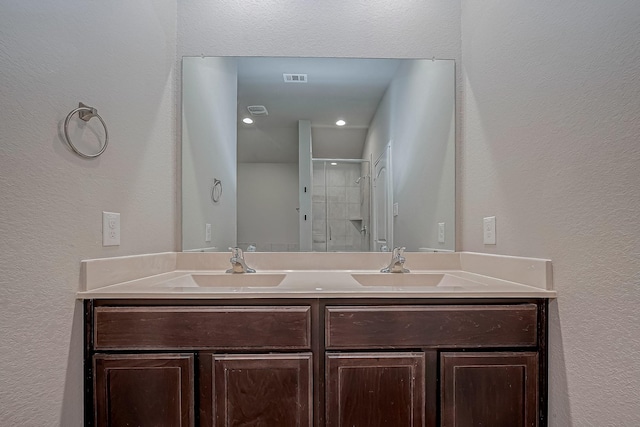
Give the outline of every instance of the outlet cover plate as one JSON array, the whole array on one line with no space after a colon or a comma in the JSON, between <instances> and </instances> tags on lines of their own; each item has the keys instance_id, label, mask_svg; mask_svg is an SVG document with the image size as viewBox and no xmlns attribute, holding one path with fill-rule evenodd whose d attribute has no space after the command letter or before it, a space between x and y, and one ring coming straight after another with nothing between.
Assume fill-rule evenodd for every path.
<instances>
[{"instance_id":1,"label":"outlet cover plate","mask_svg":"<svg viewBox=\"0 0 640 427\"><path fill-rule=\"evenodd\" d=\"M443 222L439 223L438 224L438 243L445 243L445 223Z\"/></svg>"},{"instance_id":2,"label":"outlet cover plate","mask_svg":"<svg viewBox=\"0 0 640 427\"><path fill-rule=\"evenodd\" d=\"M496 245L496 219L495 215L490 217L485 217L483 220L483 241L485 245Z\"/></svg>"},{"instance_id":3,"label":"outlet cover plate","mask_svg":"<svg viewBox=\"0 0 640 427\"><path fill-rule=\"evenodd\" d=\"M120 246L120 213L106 212L102 212L103 225L102 229L103 233L103 246Z\"/></svg>"}]
</instances>

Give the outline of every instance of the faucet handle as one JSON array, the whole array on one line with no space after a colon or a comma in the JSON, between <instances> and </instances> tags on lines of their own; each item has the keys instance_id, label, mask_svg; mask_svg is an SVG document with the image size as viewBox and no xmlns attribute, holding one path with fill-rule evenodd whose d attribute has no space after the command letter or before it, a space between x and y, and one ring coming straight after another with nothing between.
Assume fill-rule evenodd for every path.
<instances>
[{"instance_id":1,"label":"faucet handle","mask_svg":"<svg viewBox=\"0 0 640 427\"><path fill-rule=\"evenodd\" d=\"M403 253L406 248L407 247L396 247L393 249L393 253L392 256L395 257L402 257Z\"/></svg>"},{"instance_id":2,"label":"faucet handle","mask_svg":"<svg viewBox=\"0 0 640 427\"><path fill-rule=\"evenodd\" d=\"M405 259L403 255L403 251L407 248L403 247L394 247L392 254L392 258L389 266L384 268L379 271L385 273L409 273L411 270L404 268L404 263L406 259Z\"/></svg>"},{"instance_id":3,"label":"faucet handle","mask_svg":"<svg viewBox=\"0 0 640 427\"><path fill-rule=\"evenodd\" d=\"M256 270L247 266L244 259L242 250L237 247L230 248L232 257L231 257L230 261L232 265L231 269L226 270L227 273L255 273Z\"/></svg>"}]
</instances>

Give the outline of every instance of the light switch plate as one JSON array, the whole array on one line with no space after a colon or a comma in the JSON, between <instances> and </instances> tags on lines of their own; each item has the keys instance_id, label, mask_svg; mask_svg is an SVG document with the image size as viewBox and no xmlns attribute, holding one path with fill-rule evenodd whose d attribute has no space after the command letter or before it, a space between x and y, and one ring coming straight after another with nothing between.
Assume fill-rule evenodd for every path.
<instances>
[{"instance_id":1,"label":"light switch plate","mask_svg":"<svg viewBox=\"0 0 640 427\"><path fill-rule=\"evenodd\" d=\"M207 223L205 226L205 242L211 242L212 238L212 233L211 226L212 225Z\"/></svg>"},{"instance_id":2,"label":"light switch plate","mask_svg":"<svg viewBox=\"0 0 640 427\"><path fill-rule=\"evenodd\" d=\"M102 211L103 225L103 246L120 246L120 213L106 212Z\"/></svg>"},{"instance_id":3,"label":"light switch plate","mask_svg":"<svg viewBox=\"0 0 640 427\"><path fill-rule=\"evenodd\" d=\"M398 216L399 209L397 201L396 203L393 203L393 215L394 217Z\"/></svg>"},{"instance_id":4,"label":"light switch plate","mask_svg":"<svg viewBox=\"0 0 640 427\"><path fill-rule=\"evenodd\" d=\"M485 217L483 220L483 238L484 244L489 245L496 245L496 219L495 215L490 217Z\"/></svg>"},{"instance_id":5,"label":"light switch plate","mask_svg":"<svg viewBox=\"0 0 640 427\"><path fill-rule=\"evenodd\" d=\"M445 243L445 223L443 222L439 223L438 224L438 243Z\"/></svg>"}]
</instances>

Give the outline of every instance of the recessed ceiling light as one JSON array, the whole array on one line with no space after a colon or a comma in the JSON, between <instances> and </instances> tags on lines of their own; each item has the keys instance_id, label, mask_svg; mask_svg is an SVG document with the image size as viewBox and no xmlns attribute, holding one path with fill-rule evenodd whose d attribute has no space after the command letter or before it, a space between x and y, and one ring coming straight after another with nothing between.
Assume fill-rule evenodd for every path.
<instances>
[{"instance_id":1,"label":"recessed ceiling light","mask_svg":"<svg viewBox=\"0 0 640 427\"><path fill-rule=\"evenodd\" d=\"M248 117L247 117L242 120L244 122L242 123L249 124L253 124L254 120Z\"/></svg>"},{"instance_id":2,"label":"recessed ceiling light","mask_svg":"<svg viewBox=\"0 0 640 427\"><path fill-rule=\"evenodd\" d=\"M337 166L337 164L338 163L334 162L329 163L333 166Z\"/></svg>"},{"instance_id":3,"label":"recessed ceiling light","mask_svg":"<svg viewBox=\"0 0 640 427\"><path fill-rule=\"evenodd\" d=\"M343 120L341 119L337 121L336 120L336 125L339 126L343 126L347 123Z\"/></svg>"}]
</instances>

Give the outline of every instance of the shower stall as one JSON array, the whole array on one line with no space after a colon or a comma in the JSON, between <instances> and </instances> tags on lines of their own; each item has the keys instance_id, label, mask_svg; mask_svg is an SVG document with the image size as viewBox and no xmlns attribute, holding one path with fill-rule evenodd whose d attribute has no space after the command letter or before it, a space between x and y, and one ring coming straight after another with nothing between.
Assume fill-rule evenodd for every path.
<instances>
[{"instance_id":1,"label":"shower stall","mask_svg":"<svg viewBox=\"0 0 640 427\"><path fill-rule=\"evenodd\" d=\"M370 161L354 159L313 159L312 206L312 247L313 251L325 252L344 251L348 252L369 251L371 246L370 231L371 180Z\"/></svg>"}]
</instances>

